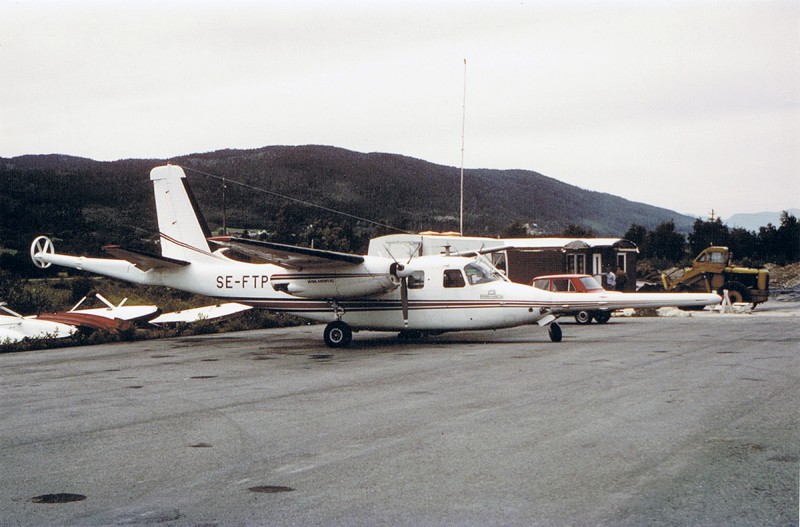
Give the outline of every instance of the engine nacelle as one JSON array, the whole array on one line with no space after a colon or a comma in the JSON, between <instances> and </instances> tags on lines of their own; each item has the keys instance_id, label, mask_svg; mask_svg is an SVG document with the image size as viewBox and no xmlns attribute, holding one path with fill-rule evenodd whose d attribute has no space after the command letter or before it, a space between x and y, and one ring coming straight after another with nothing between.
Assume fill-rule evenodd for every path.
<instances>
[{"instance_id":1,"label":"engine nacelle","mask_svg":"<svg viewBox=\"0 0 800 527\"><path fill-rule=\"evenodd\" d=\"M417 269L404 265L400 263L394 263L390 268L390 273L399 278L406 278L412 276Z\"/></svg>"},{"instance_id":2,"label":"engine nacelle","mask_svg":"<svg viewBox=\"0 0 800 527\"><path fill-rule=\"evenodd\" d=\"M339 299L375 296L392 291L400 285L399 277L393 275L383 261L378 269L373 268L366 262L360 265L339 267L332 271L328 269L319 271L309 270L272 275L271 282L274 289L297 297L311 299L324 299L335 298Z\"/></svg>"}]
</instances>

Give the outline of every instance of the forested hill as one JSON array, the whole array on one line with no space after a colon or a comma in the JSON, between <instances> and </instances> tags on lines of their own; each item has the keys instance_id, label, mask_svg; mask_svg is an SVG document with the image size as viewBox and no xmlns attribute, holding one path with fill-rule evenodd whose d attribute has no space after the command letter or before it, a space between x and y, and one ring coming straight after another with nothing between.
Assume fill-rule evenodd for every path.
<instances>
[{"instance_id":1,"label":"forested hill","mask_svg":"<svg viewBox=\"0 0 800 527\"><path fill-rule=\"evenodd\" d=\"M228 181L225 194L228 226L277 232L293 229L300 232L322 224L343 226L364 236L393 232L364 222L359 222L263 192L275 193L410 231L432 230L443 231L458 230L459 198L459 169L398 155L377 153L365 154L327 146L274 146L251 150L227 150L183 156L168 160L136 159L105 162L60 155L32 155L0 160L0 247L25 249L34 235L47 232L68 241L68 245L99 246L109 243L141 244L156 232L154 205L149 177L150 168L168 162L186 167L192 189L212 230L222 226L223 193L221 180L206 175L224 176ZM649 227L673 219L678 230L689 231L694 218L607 194L588 191L530 171L473 169L465 170L465 235L496 235L514 221L537 225L544 235L558 235L569 225L584 227L601 236L621 236L634 223Z\"/></svg>"}]
</instances>

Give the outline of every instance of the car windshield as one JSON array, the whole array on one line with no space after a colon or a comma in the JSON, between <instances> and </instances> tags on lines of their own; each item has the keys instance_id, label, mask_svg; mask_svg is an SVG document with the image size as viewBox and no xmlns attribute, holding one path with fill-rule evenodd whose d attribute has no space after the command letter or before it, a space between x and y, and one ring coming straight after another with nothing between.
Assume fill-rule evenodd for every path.
<instances>
[{"instance_id":1,"label":"car windshield","mask_svg":"<svg viewBox=\"0 0 800 527\"><path fill-rule=\"evenodd\" d=\"M477 260L466 265L464 269L469 284L473 285L493 282L501 279L499 273L490 265L486 262L480 259Z\"/></svg>"},{"instance_id":2,"label":"car windshield","mask_svg":"<svg viewBox=\"0 0 800 527\"><path fill-rule=\"evenodd\" d=\"M589 276L580 278L583 285L586 290L593 290L602 289L602 287L597 281L594 277Z\"/></svg>"}]
</instances>

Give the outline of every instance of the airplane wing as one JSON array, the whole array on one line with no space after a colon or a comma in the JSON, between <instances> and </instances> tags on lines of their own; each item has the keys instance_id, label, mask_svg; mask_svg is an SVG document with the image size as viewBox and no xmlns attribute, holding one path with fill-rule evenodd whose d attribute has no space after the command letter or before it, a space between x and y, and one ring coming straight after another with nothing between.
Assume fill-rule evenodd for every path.
<instances>
[{"instance_id":1,"label":"airplane wing","mask_svg":"<svg viewBox=\"0 0 800 527\"><path fill-rule=\"evenodd\" d=\"M116 245L110 245L102 247L105 251L117 258L132 263L143 271L147 271L151 269L160 269L174 267L181 267L189 265L189 262L152 254L137 250L123 248Z\"/></svg>"},{"instance_id":2,"label":"airplane wing","mask_svg":"<svg viewBox=\"0 0 800 527\"><path fill-rule=\"evenodd\" d=\"M474 257L480 255L493 254L491 253L499 252L516 248L511 245L505 245L496 247L484 248L476 251L456 252L452 254L463 257Z\"/></svg>"},{"instance_id":3,"label":"airplane wing","mask_svg":"<svg viewBox=\"0 0 800 527\"><path fill-rule=\"evenodd\" d=\"M275 264L286 268L299 270L300 269L327 268L340 265L362 264L365 260L363 256L337 252L275 243L249 239L232 237L218 237L208 239L221 246L229 248L262 262Z\"/></svg>"},{"instance_id":4,"label":"airplane wing","mask_svg":"<svg viewBox=\"0 0 800 527\"><path fill-rule=\"evenodd\" d=\"M161 315L149 321L152 324L176 323L181 322L190 323L205 320L209 320L223 317L247 310L252 309L252 306L245 305L237 303L224 303L226 304L215 305L167 313Z\"/></svg>"},{"instance_id":5,"label":"airplane wing","mask_svg":"<svg viewBox=\"0 0 800 527\"><path fill-rule=\"evenodd\" d=\"M655 308L667 306L687 307L692 306L700 307L719 303L721 299L718 295L711 293L634 293L607 292L603 293L556 293L552 302L548 307L552 313L562 313L579 309L596 309L609 311L628 308Z\"/></svg>"}]
</instances>

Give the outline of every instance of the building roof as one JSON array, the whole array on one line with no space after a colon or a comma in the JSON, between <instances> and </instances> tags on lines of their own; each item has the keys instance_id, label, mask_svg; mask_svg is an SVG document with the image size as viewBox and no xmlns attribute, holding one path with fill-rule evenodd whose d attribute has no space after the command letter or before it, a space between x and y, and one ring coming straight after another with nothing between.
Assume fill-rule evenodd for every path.
<instances>
[{"instance_id":1,"label":"building roof","mask_svg":"<svg viewBox=\"0 0 800 527\"><path fill-rule=\"evenodd\" d=\"M384 236L372 239L369 246L368 255L401 259L416 256L475 251L505 246L519 250L549 250L584 249L604 247L612 247L622 250L639 251L635 243L622 238L510 238L504 239L480 237L464 237L447 233L442 235L427 233L416 234L398 234Z\"/></svg>"}]
</instances>

